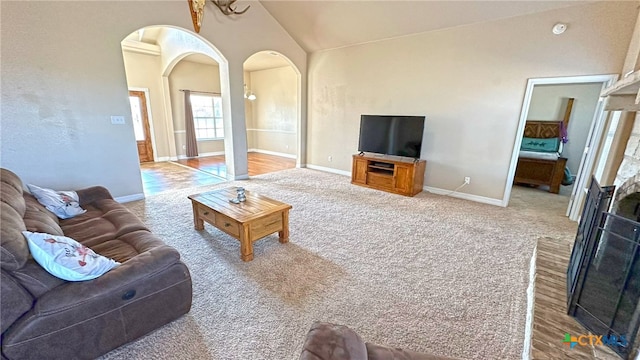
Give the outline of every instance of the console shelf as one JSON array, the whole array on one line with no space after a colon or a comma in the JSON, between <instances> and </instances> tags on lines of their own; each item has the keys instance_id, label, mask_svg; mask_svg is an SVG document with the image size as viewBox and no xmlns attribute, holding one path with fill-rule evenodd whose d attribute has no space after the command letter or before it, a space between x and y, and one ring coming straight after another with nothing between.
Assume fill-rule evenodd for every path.
<instances>
[{"instance_id":1,"label":"console shelf","mask_svg":"<svg viewBox=\"0 0 640 360\"><path fill-rule=\"evenodd\" d=\"M426 166L426 160L409 161L403 160L396 160L378 156L374 156L366 155L353 155L352 174L352 179L351 183L358 185L403 195L408 196L413 196L422 191Z\"/></svg>"}]
</instances>

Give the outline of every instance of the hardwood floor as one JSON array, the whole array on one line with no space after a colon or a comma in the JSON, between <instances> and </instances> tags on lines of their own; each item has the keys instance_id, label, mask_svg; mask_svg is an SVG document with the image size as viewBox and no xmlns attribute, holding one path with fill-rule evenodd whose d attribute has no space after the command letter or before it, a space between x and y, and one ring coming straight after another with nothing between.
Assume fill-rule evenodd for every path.
<instances>
[{"instance_id":1,"label":"hardwood floor","mask_svg":"<svg viewBox=\"0 0 640 360\"><path fill-rule=\"evenodd\" d=\"M150 195L173 189L178 189L204 185L216 184L226 181L226 167L224 155L180 160L176 162L153 162L140 164L144 193ZM295 159L257 153L248 153L248 168L249 176L253 176L278 171L295 167Z\"/></svg>"},{"instance_id":2,"label":"hardwood floor","mask_svg":"<svg viewBox=\"0 0 640 360\"><path fill-rule=\"evenodd\" d=\"M260 153L254 152L248 153L248 175L252 176L289 169L295 168L296 163L295 159L288 158ZM225 157L223 154L218 156L213 156L190 159L184 159L178 160L179 163L200 170L225 178L227 174L226 170Z\"/></svg>"},{"instance_id":3,"label":"hardwood floor","mask_svg":"<svg viewBox=\"0 0 640 360\"><path fill-rule=\"evenodd\" d=\"M178 164L171 162L149 162L140 164L143 187L145 195L152 195L168 190L185 188L203 185L207 185L220 183L227 180L222 178Z\"/></svg>"},{"instance_id":4,"label":"hardwood floor","mask_svg":"<svg viewBox=\"0 0 640 360\"><path fill-rule=\"evenodd\" d=\"M605 346L585 346L577 345L572 349L562 340L567 332L572 336L587 335L588 331L566 313L566 272L571 252L571 248L569 242L548 238L543 238L538 241L537 247L533 329L531 344L531 359L620 359L615 353Z\"/></svg>"}]
</instances>

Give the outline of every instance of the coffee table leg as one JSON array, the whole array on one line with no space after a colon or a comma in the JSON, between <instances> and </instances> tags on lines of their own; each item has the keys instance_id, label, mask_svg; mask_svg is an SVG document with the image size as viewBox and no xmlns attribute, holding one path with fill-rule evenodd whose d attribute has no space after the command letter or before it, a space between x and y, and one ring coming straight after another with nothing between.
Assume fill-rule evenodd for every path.
<instances>
[{"instance_id":1,"label":"coffee table leg","mask_svg":"<svg viewBox=\"0 0 640 360\"><path fill-rule=\"evenodd\" d=\"M203 230L204 228L204 223L202 219L200 218L199 209L196 203L192 201L193 212L194 220L194 226L196 230Z\"/></svg>"},{"instance_id":2,"label":"coffee table leg","mask_svg":"<svg viewBox=\"0 0 640 360\"><path fill-rule=\"evenodd\" d=\"M244 261L252 261L254 256L253 255L253 249L251 240L249 232L249 225L244 225L241 233L240 234L240 245L241 259Z\"/></svg>"},{"instance_id":3,"label":"coffee table leg","mask_svg":"<svg viewBox=\"0 0 640 360\"><path fill-rule=\"evenodd\" d=\"M286 210L282 212L282 216L283 230L279 231L279 239L280 243L287 243L289 239L289 233L288 218L289 210Z\"/></svg>"}]
</instances>

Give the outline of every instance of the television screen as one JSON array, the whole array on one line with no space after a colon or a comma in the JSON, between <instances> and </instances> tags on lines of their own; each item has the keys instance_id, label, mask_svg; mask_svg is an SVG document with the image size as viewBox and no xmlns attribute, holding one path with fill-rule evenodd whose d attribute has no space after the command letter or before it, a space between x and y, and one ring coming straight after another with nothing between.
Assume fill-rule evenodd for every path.
<instances>
[{"instance_id":1,"label":"television screen","mask_svg":"<svg viewBox=\"0 0 640 360\"><path fill-rule=\"evenodd\" d=\"M418 158L420 157L425 116L398 116L376 115L361 115L360 133L358 151Z\"/></svg>"}]
</instances>

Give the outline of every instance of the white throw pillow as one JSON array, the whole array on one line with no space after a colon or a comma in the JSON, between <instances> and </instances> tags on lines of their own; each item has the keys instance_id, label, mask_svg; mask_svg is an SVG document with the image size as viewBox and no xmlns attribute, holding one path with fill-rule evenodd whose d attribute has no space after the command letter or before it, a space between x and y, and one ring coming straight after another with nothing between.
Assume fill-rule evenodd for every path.
<instances>
[{"instance_id":1,"label":"white throw pillow","mask_svg":"<svg viewBox=\"0 0 640 360\"><path fill-rule=\"evenodd\" d=\"M42 188L28 183L28 187L32 195L34 195L39 202L61 219L67 219L86 212L86 210L82 209L79 204L79 197L75 191L55 191L50 189Z\"/></svg>"},{"instance_id":2,"label":"white throw pillow","mask_svg":"<svg viewBox=\"0 0 640 360\"><path fill-rule=\"evenodd\" d=\"M51 274L64 280L71 281L81 281L94 279L102 275L112 269L120 265L118 262L95 253L93 250L68 237L52 235L44 233L35 233L23 230L23 234L27 240L29 248L34 259L46 270Z\"/></svg>"}]
</instances>

